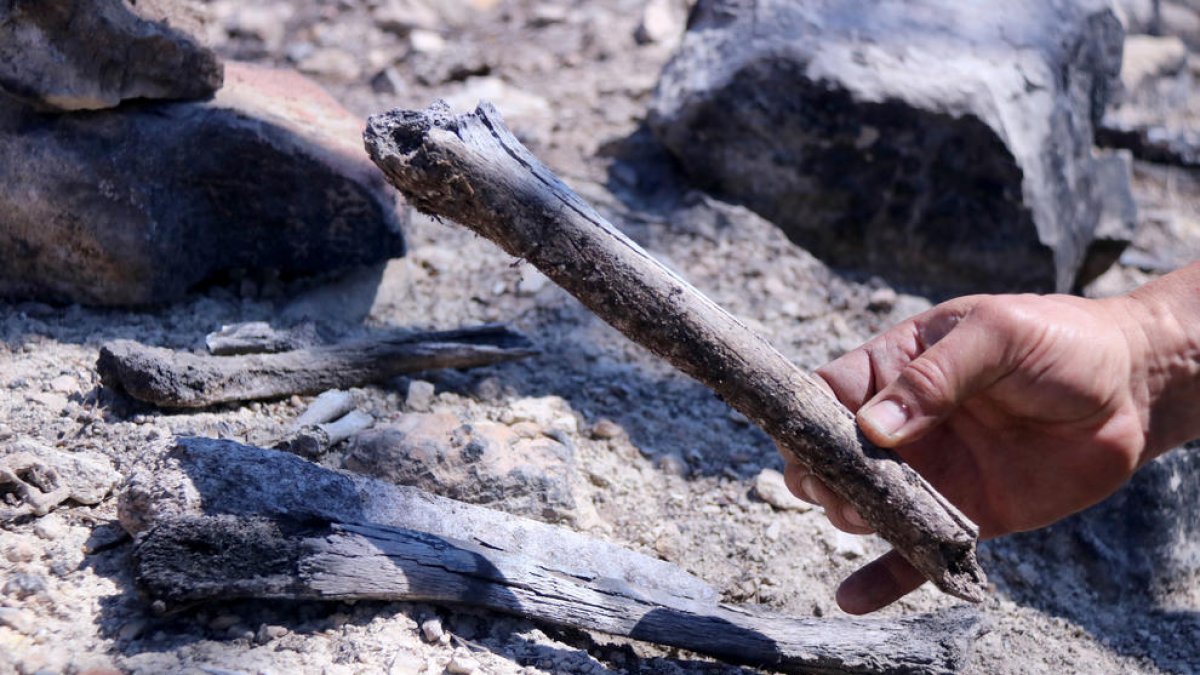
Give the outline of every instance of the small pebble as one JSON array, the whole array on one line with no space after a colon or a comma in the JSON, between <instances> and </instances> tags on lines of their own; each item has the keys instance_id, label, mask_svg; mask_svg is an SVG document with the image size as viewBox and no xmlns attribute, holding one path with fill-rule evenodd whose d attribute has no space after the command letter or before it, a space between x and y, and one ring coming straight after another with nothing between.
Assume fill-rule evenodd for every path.
<instances>
[{"instance_id":1,"label":"small pebble","mask_svg":"<svg viewBox=\"0 0 1200 675\"><path fill-rule=\"evenodd\" d=\"M37 549L28 541L24 539L18 539L15 543L11 544L5 552L5 556L8 561L14 563L21 563L33 561L37 556Z\"/></svg>"},{"instance_id":2,"label":"small pebble","mask_svg":"<svg viewBox=\"0 0 1200 675\"><path fill-rule=\"evenodd\" d=\"M784 511L805 511L810 510L812 506L793 495L786 485L783 474L775 470L765 469L759 473L755 481L754 488L756 496L776 509Z\"/></svg>"},{"instance_id":3,"label":"small pebble","mask_svg":"<svg viewBox=\"0 0 1200 675\"><path fill-rule=\"evenodd\" d=\"M406 409L418 412L425 412L429 411L432 405L436 391L435 387L432 383L421 380L414 380L410 383L406 397Z\"/></svg>"},{"instance_id":4,"label":"small pebble","mask_svg":"<svg viewBox=\"0 0 1200 675\"><path fill-rule=\"evenodd\" d=\"M412 31L409 36L409 43L415 53L432 54L440 52L446 47L446 41L441 35L433 31L416 29Z\"/></svg>"},{"instance_id":5,"label":"small pebble","mask_svg":"<svg viewBox=\"0 0 1200 675\"><path fill-rule=\"evenodd\" d=\"M523 274L522 278L517 287L517 294L523 296L531 296L535 295L548 285L549 280L546 276L535 270L525 270Z\"/></svg>"},{"instance_id":6,"label":"small pebble","mask_svg":"<svg viewBox=\"0 0 1200 675\"><path fill-rule=\"evenodd\" d=\"M254 640L259 644L267 644L273 640L278 639L288 634L289 630L285 626L261 624Z\"/></svg>"},{"instance_id":7,"label":"small pebble","mask_svg":"<svg viewBox=\"0 0 1200 675\"><path fill-rule=\"evenodd\" d=\"M47 589L45 581L42 577L32 574L14 574L3 587L3 594L15 597L20 600L26 599L30 596L45 593Z\"/></svg>"},{"instance_id":8,"label":"small pebble","mask_svg":"<svg viewBox=\"0 0 1200 675\"><path fill-rule=\"evenodd\" d=\"M687 475L689 469L686 463L680 455L676 453L669 453L659 458L656 463L659 470L668 475L682 477Z\"/></svg>"},{"instance_id":9,"label":"small pebble","mask_svg":"<svg viewBox=\"0 0 1200 675\"><path fill-rule=\"evenodd\" d=\"M61 518L57 515L51 514L40 519L34 526L34 534L41 539L48 541L52 541L57 540L65 536L67 529Z\"/></svg>"},{"instance_id":10,"label":"small pebble","mask_svg":"<svg viewBox=\"0 0 1200 675\"><path fill-rule=\"evenodd\" d=\"M495 377L487 377L477 383L474 388L474 393L477 398L483 401L493 401L499 399L503 394L503 386L499 379Z\"/></svg>"},{"instance_id":11,"label":"small pebble","mask_svg":"<svg viewBox=\"0 0 1200 675\"><path fill-rule=\"evenodd\" d=\"M440 619L436 617L425 620L421 625L421 631L426 641L431 643L438 642L441 638L445 636L444 630Z\"/></svg>"},{"instance_id":12,"label":"small pebble","mask_svg":"<svg viewBox=\"0 0 1200 675\"><path fill-rule=\"evenodd\" d=\"M895 305L898 299L897 293L892 288L880 288L871 293L868 300L868 305L869 309L877 311L887 311L892 309Z\"/></svg>"},{"instance_id":13,"label":"small pebble","mask_svg":"<svg viewBox=\"0 0 1200 675\"><path fill-rule=\"evenodd\" d=\"M623 428L615 422L606 418L597 421L592 427L591 434L593 438L605 440L619 438L624 432Z\"/></svg>"},{"instance_id":14,"label":"small pebble","mask_svg":"<svg viewBox=\"0 0 1200 675\"><path fill-rule=\"evenodd\" d=\"M48 383L51 390L62 393L72 393L78 391L80 387L78 380L68 375L63 375L53 379Z\"/></svg>"},{"instance_id":15,"label":"small pebble","mask_svg":"<svg viewBox=\"0 0 1200 675\"><path fill-rule=\"evenodd\" d=\"M864 557L866 552L862 537L839 531L835 531L833 544L834 552L844 558L852 560Z\"/></svg>"},{"instance_id":16,"label":"small pebble","mask_svg":"<svg viewBox=\"0 0 1200 675\"><path fill-rule=\"evenodd\" d=\"M479 662L469 657L463 656L455 656L447 666L447 672L457 675L470 675L476 672L480 667Z\"/></svg>"},{"instance_id":17,"label":"small pebble","mask_svg":"<svg viewBox=\"0 0 1200 675\"><path fill-rule=\"evenodd\" d=\"M0 607L0 626L6 626L19 633L26 635L31 635L35 629L35 623L32 617L28 612L16 608Z\"/></svg>"},{"instance_id":18,"label":"small pebble","mask_svg":"<svg viewBox=\"0 0 1200 675\"><path fill-rule=\"evenodd\" d=\"M137 618L123 624L118 631L118 639L126 641L131 641L139 637L145 631L148 622L142 618Z\"/></svg>"}]
</instances>

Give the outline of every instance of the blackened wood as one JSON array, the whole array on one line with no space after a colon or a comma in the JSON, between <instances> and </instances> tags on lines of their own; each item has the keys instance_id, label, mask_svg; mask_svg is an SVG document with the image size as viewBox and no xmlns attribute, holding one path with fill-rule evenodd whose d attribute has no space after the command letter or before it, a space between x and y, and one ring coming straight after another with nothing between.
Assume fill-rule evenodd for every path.
<instances>
[{"instance_id":1,"label":"blackened wood","mask_svg":"<svg viewBox=\"0 0 1200 675\"><path fill-rule=\"evenodd\" d=\"M124 391L137 400L168 408L200 408L227 402L270 399L379 382L401 374L435 369L476 367L525 358L538 353L526 337L503 326L485 326L454 331L361 339L281 353L218 357L147 346L126 339L103 345L97 365L104 385Z\"/></svg>"},{"instance_id":2,"label":"blackened wood","mask_svg":"<svg viewBox=\"0 0 1200 675\"><path fill-rule=\"evenodd\" d=\"M432 602L483 608L551 624L591 630L685 649L731 662L787 672L824 673L957 673L982 628L977 612L963 609L900 620L790 618L754 610L704 603L605 577L578 577L569 570L521 555L412 530L376 526L222 517L182 517L164 522L139 538L134 553L136 581L154 598L172 606L194 602L237 598L342 601L365 600Z\"/></svg>"},{"instance_id":3,"label":"blackened wood","mask_svg":"<svg viewBox=\"0 0 1200 675\"><path fill-rule=\"evenodd\" d=\"M570 529L435 495L425 491L343 471L336 471L286 453L245 445L233 441L198 437L179 437L174 448L151 464L135 469L119 499L118 512L122 526L135 535L181 515L233 515L349 523L367 523L426 532L475 544L492 551L504 551L533 557L578 578L603 577L621 579L643 588L659 589L672 595L713 603L718 594L709 584L672 563L631 551Z\"/></svg>"},{"instance_id":4,"label":"blackened wood","mask_svg":"<svg viewBox=\"0 0 1200 675\"><path fill-rule=\"evenodd\" d=\"M621 332L705 384L766 431L783 448L792 453L843 498L855 505L866 520L927 578L946 593L977 602L986 594L986 578L976 559L977 527L895 454L873 446L861 436L850 413L814 381L759 336L658 261L604 219L518 142L492 107L485 103L474 113L455 117L441 102L426 111L395 111L370 118L365 135L366 149L390 181L420 210L461 223L535 266Z\"/></svg>"}]
</instances>

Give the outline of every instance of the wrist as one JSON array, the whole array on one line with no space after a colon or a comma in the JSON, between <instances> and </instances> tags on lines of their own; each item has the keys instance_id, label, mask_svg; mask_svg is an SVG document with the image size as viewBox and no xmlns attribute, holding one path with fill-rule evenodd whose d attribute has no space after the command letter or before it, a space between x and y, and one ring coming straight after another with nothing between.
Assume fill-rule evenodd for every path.
<instances>
[{"instance_id":1,"label":"wrist","mask_svg":"<svg viewBox=\"0 0 1200 675\"><path fill-rule=\"evenodd\" d=\"M1131 392L1142 411L1146 443L1140 463L1144 463L1181 444L1200 435L1200 305L1200 263L1196 263L1125 295L1105 301L1110 305L1129 346L1131 361Z\"/></svg>"}]
</instances>

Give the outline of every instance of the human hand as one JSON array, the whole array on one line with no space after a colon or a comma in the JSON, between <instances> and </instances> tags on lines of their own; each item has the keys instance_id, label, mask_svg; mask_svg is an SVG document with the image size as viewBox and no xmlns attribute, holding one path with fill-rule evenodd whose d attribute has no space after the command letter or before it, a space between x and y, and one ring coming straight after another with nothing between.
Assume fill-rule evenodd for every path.
<instances>
[{"instance_id":1,"label":"human hand","mask_svg":"<svg viewBox=\"0 0 1200 675\"><path fill-rule=\"evenodd\" d=\"M972 296L948 302L902 323L817 371L832 393L855 413L865 435L877 445L893 449L980 526L983 539L1038 528L1097 503L1118 489L1142 463L1196 433L1193 411L1197 400L1195 346L1162 299L1173 294L1160 291L1102 301L1066 296ZM925 579L893 551L851 575L838 590L838 605L851 614L869 613L893 602L919 586ZM792 491L801 498L824 506L832 524L857 535L872 532L857 512L790 457L785 476ZM1199 265L1182 284L1193 298L1200 285ZM1184 413L1179 404L1181 389L1188 390L1192 403ZM1180 367L1179 354L1192 354L1192 368Z\"/></svg>"}]
</instances>

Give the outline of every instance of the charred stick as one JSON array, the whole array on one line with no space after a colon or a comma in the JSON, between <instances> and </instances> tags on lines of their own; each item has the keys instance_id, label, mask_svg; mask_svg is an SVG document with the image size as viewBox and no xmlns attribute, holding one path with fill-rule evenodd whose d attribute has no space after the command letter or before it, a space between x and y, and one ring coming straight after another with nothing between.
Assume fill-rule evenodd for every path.
<instances>
[{"instance_id":1,"label":"charred stick","mask_svg":"<svg viewBox=\"0 0 1200 675\"><path fill-rule=\"evenodd\" d=\"M306 394L382 381L401 374L437 369L478 367L530 357L538 352L526 337L503 326L486 326L453 331L362 339L275 354L259 354L218 357L147 346L131 341L115 341L102 347L97 367L104 384L122 390L137 400L168 408L200 408L227 402L281 398L295 394Z\"/></svg>"},{"instance_id":2,"label":"charred stick","mask_svg":"<svg viewBox=\"0 0 1200 675\"><path fill-rule=\"evenodd\" d=\"M493 107L484 103L475 113L455 117L443 103L424 111L396 111L371 118L365 137L368 152L387 177L417 209L464 224L518 258L526 259L611 325L709 387L753 421L861 512L865 519L915 567L943 591L975 602L985 597L985 577L976 559L977 527L895 454L873 446L860 435L852 415L807 375L747 327L639 247L596 212L516 140Z\"/></svg>"},{"instance_id":3,"label":"charred stick","mask_svg":"<svg viewBox=\"0 0 1200 675\"><path fill-rule=\"evenodd\" d=\"M180 517L161 524L140 537L134 551L136 580L153 597L175 606L194 602L243 598L345 601L370 600L449 603L513 614L550 624L597 631L683 648L729 661L786 672L891 673L957 673L982 627L978 613L968 609L897 620L791 618L694 600L612 578L575 576L571 570L542 560L414 530L363 524L320 523L229 517Z\"/></svg>"}]
</instances>

